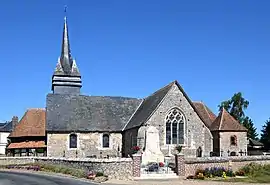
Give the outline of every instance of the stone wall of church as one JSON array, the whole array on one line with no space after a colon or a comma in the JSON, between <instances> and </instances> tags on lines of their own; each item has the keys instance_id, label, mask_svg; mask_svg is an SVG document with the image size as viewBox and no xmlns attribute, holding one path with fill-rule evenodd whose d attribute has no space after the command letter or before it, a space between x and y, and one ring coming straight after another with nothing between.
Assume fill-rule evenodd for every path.
<instances>
[{"instance_id":1,"label":"stone wall of church","mask_svg":"<svg viewBox=\"0 0 270 185\"><path fill-rule=\"evenodd\" d=\"M158 108L154 112L149 119L145 125L150 125L154 126L159 130L160 144L162 152L166 155L168 152L168 146L166 146L166 135L165 133L166 129L165 118L169 111L173 108L179 108L184 115L186 120L184 141L185 143L183 148L183 152L186 156L195 157L196 155L196 149L200 147L202 148L202 156L209 156L213 148L213 140L212 135L210 131L204 124L182 93L176 85L168 92L168 93ZM195 146L191 147L191 138L193 138L193 142ZM172 150L172 155L176 152Z\"/></svg>"},{"instance_id":2,"label":"stone wall of church","mask_svg":"<svg viewBox=\"0 0 270 185\"><path fill-rule=\"evenodd\" d=\"M228 153L231 154L231 152L235 152L237 156L242 155L238 152L243 151L241 152L246 152L247 150L248 139L247 138L247 133L245 132L221 132L219 133L220 137L220 151L224 151L222 152L222 156L228 156ZM231 139L230 141L231 136L236 136L236 145L231 145Z\"/></svg>"},{"instance_id":3,"label":"stone wall of church","mask_svg":"<svg viewBox=\"0 0 270 185\"><path fill-rule=\"evenodd\" d=\"M122 140L123 145L123 149L122 153L124 157L126 157L131 156L133 151L132 152L132 147L138 145L137 139L138 135L138 126L137 128L133 128L125 131L123 133L123 142Z\"/></svg>"},{"instance_id":4,"label":"stone wall of church","mask_svg":"<svg viewBox=\"0 0 270 185\"><path fill-rule=\"evenodd\" d=\"M78 157L82 157L103 158L108 156L111 157L116 157L120 155L121 155L122 145L122 134L120 133L109 133L110 142L110 146L107 148L103 148L102 145L102 139L103 133L95 132L93 133L76 133L77 135L77 147L76 149L72 148L73 149L69 148L69 134L65 133L54 133L56 134L48 133L47 136L47 156L50 157L71 157L75 158Z\"/></svg>"}]
</instances>

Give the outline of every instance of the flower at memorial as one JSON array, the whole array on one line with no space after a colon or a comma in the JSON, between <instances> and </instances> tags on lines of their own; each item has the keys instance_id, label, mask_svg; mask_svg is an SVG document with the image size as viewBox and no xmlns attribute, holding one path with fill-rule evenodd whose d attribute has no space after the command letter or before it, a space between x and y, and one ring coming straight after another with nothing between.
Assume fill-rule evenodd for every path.
<instances>
[{"instance_id":1,"label":"flower at memorial","mask_svg":"<svg viewBox=\"0 0 270 185\"><path fill-rule=\"evenodd\" d=\"M133 151L139 151L140 149L140 147L138 146L134 146L133 149Z\"/></svg>"},{"instance_id":2,"label":"flower at memorial","mask_svg":"<svg viewBox=\"0 0 270 185\"><path fill-rule=\"evenodd\" d=\"M164 167L164 163L163 162L159 162L159 167Z\"/></svg>"}]
</instances>

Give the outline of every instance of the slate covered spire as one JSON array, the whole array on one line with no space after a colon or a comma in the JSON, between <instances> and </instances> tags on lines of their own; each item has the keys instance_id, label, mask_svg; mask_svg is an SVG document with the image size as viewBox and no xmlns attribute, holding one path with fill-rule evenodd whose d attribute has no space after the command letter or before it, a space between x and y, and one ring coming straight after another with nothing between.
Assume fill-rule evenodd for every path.
<instances>
[{"instance_id":1,"label":"slate covered spire","mask_svg":"<svg viewBox=\"0 0 270 185\"><path fill-rule=\"evenodd\" d=\"M59 58L58 57L58 62L53 75L52 82L52 87L53 93L62 94L80 94L80 88L82 87L81 76L78 68L75 61L71 55L70 42L68 34L68 29L67 18L65 15L64 19L64 23L62 39L62 43L61 54Z\"/></svg>"},{"instance_id":2,"label":"slate covered spire","mask_svg":"<svg viewBox=\"0 0 270 185\"><path fill-rule=\"evenodd\" d=\"M69 39L68 32L67 18L65 15L64 20L63 34L62 41L62 48L60 60L62 66L65 73L67 73L71 72L72 65L73 61L71 54Z\"/></svg>"}]
</instances>

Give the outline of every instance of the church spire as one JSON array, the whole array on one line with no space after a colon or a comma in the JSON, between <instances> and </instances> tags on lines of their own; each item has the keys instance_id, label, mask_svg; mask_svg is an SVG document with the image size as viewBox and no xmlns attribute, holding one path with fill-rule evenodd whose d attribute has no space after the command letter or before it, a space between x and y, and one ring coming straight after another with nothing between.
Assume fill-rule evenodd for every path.
<instances>
[{"instance_id":1,"label":"church spire","mask_svg":"<svg viewBox=\"0 0 270 185\"><path fill-rule=\"evenodd\" d=\"M67 18L65 15L64 20L63 34L62 41L62 47L61 56L60 58L61 64L65 73L70 73L71 71L73 61L72 59L70 47L68 32Z\"/></svg>"},{"instance_id":2,"label":"church spire","mask_svg":"<svg viewBox=\"0 0 270 185\"><path fill-rule=\"evenodd\" d=\"M75 61L72 57L70 47L70 43L68 33L67 15L64 18L64 23L62 39L62 43L61 54L58 60L58 62L53 75L52 84L52 89L54 93L67 94L79 94L81 86L82 86L81 77L80 73ZM66 12L66 6L65 8L65 14Z\"/></svg>"}]
</instances>

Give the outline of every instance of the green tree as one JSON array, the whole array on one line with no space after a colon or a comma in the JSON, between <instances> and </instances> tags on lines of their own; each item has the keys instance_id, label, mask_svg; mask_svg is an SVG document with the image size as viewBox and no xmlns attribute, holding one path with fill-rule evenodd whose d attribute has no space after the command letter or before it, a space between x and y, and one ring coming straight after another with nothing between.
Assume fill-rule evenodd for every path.
<instances>
[{"instance_id":1,"label":"green tree","mask_svg":"<svg viewBox=\"0 0 270 185\"><path fill-rule=\"evenodd\" d=\"M244 111L248 108L249 104L249 101L244 98L241 92L237 92L239 93L235 93L229 100L221 102L221 103L218 107L220 112L223 107L227 112L229 112L232 117L234 117L237 121L248 129L248 137L252 138L253 139L257 139L258 135L256 131L256 127L254 125L253 121L247 116L246 116Z\"/></svg>"},{"instance_id":2,"label":"green tree","mask_svg":"<svg viewBox=\"0 0 270 185\"><path fill-rule=\"evenodd\" d=\"M260 140L262 144L263 143L264 144L264 148L268 150L270 149L270 117L265 123L263 126L262 130L260 131L262 132Z\"/></svg>"},{"instance_id":3,"label":"green tree","mask_svg":"<svg viewBox=\"0 0 270 185\"><path fill-rule=\"evenodd\" d=\"M258 139L258 133L256 131L256 127L255 127L253 122L247 115L244 119L242 125L243 123L243 127L244 125L248 130L247 134L248 138L250 138L256 140Z\"/></svg>"},{"instance_id":4,"label":"green tree","mask_svg":"<svg viewBox=\"0 0 270 185\"><path fill-rule=\"evenodd\" d=\"M248 109L249 101L247 100L243 97L241 92L240 92L233 94L232 98L226 101L224 101L218 106L220 111L223 108L227 111L237 120L241 123L243 123L244 119L245 119L245 115L244 110Z\"/></svg>"}]
</instances>

